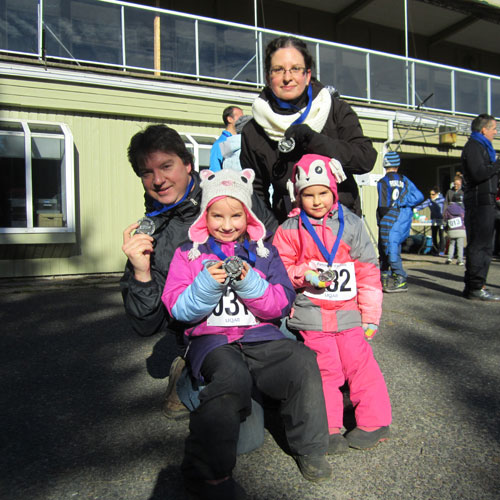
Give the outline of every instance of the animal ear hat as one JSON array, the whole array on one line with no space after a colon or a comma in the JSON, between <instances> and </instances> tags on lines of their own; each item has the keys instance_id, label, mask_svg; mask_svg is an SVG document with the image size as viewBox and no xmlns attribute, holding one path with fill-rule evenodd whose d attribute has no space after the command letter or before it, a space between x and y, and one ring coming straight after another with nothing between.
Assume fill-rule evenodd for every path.
<instances>
[{"instance_id":1,"label":"animal ear hat","mask_svg":"<svg viewBox=\"0 0 500 500\"><path fill-rule=\"evenodd\" d=\"M292 173L291 180L288 181L287 185L292 201L295 201L301 191L307 187L315 185L322 185L328 187L333 193L335 202L332 208L334 209L338 208L337 181L333 173L342 167L336 159L320 155L314 154L306 154L295 164Z\"/></svg>"},{"instance_id":2,"label":"animal ear hat","mask_svg":"<svg viewBox=\"0 0 500 500\"><path fill-rule=\"evenodd\" d=\"M206 220L206 213L209 206L220 199L226 197L234 198L243 204L247 218L247 227L246 231L250 239L257 242L257 254L262 257L266 257L270 254L268 249L264 247L263 242L266 232L265 226L252 211L253 181L256 173L250 169L239 171L228 169L223 169L216 172L203 169L200 173L201 180L202 198L199 216L189 229L188 234L189 238L193 243L193 247L190 251L188 256L191 261L200 256L198 246L206 242L210 236Z\"/></svg>"}]
</instances>

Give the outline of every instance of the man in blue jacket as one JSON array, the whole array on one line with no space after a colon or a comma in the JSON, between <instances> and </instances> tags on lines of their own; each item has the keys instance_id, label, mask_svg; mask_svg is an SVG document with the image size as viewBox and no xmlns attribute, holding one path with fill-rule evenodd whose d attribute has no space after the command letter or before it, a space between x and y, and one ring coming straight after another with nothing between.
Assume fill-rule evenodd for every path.
<instances>
[{"instance_id":1,"label":"man in blue jacket","mask_svg":"<svg viewBox=\"0 0 500 500\"><path fill-rule=\"evenodd\" d=\"M229 106L224 109L222 116L225 127L220 137L213 143L210 153L210 170L215 172L221 170L222 168L224 158L221 151L220 144L226 141L230 137L236 134L235 124L239 118L244 115L242 109L236 106Z\"/></svg>"},{"instance_id":2,"label":"man in blue jacket","mask_svg":"<svg viewBox=\"0 0 500 500\"><path fill-rule=\"evenodd\" d=\"M407 292L407 274L403 267L401 257L401 246L410 233L412 217L412 208L423 201L424 196L408 178L398 173L398 169L400 165L400 158L397 152L390 151L384 155L383 164L387 173L378 183L377 189L379 197L377 213L377 219L379 227L379 251L382 287L384 292Z\"/></svg>"}]
</instances>

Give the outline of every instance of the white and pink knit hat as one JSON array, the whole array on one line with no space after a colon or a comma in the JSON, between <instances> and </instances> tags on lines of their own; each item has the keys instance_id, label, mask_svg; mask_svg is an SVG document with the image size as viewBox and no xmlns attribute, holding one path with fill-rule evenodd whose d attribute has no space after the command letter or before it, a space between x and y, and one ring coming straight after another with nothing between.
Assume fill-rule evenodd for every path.
<instances>
[{"instance_id":1,"label":"white and pink knit hat","mask_svg":"<svg viewBox=\"0 0 500 500\"><path fill-rule=\"evenodd\" d=\"M210 236L207 228L206 215L207 208L213 203L224 197L230 197L240 201L244 206L247 218L247 227L246 231L250 239L257 242L257 254L261 257L269 256L269 250L265 248L263 242L266 232L265 226L252 211L252 205L253 181L256 173L250 169L239 171L224 169L216 172L205 170L200 171L202 195L200 215L191 226L188 232L189 239L193 242L193 248L189 251L188 258L192 261L201 255L198 246L206 242Z\"/></svg>"}]
</instances>

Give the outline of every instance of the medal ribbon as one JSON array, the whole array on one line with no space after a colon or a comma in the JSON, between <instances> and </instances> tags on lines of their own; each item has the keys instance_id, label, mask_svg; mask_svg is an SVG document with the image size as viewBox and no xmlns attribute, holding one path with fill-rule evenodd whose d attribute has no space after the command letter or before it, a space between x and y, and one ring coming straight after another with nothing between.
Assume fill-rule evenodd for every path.
<instances>
[{"instance_id":1,"label":"medal ribbon","mask_svg":"<svg viewBox=\"0 0 500 500\"><path fill-rule=\"evenodd\" d=\"M183 197L179 201L175 203L170 205L166 205L159 202L159 201L155 200L153 204L156 209L155 211L146 214L146 216L155 216L163 213L172 209L184 201L190 192L194 184L194 180L192 177L189 184Z\"/></svg>"},{"instance_id":2,"label":"medal ribbon","mask_svg":"<svg viewBox=\"0 0 500 500\"><path fill-rule=\"evenodd\" d=\"M300 124L306 119L310 111L312 104L312 85L310 84L307 91L308 99L308 103L304 111L291 125ZM274 98L281 108L286 109L291 109L300 112L300 108L288 102L282 100L273 94Z\"/></svg>"},{"instance_id":3,"label":"medal ribbon","mask_svg":"<svg viewBox=\"0 0 500 500\"><path fill-rule=\"evenodd\" d=\"M328 265L328 267L331 267L337 252L343 234L344 226L344 219L342 206L338 203L338 210L339 228L338 232L337 237L333 245L331 252L328 251L323 243L317 234L313 226L309 220L305 212L301 208L300 216L303 223L306 229L313 239Z\"/></svg>"},{"instance_id":4,"label":"medal ribbon","mask_svg":"<svg viewBox=\"0 0 500 500\"><path fill-rule=\"evenodd\" d=\"M223 261L228 257L222 250L221 248L211 235L208 240L210 247L214 254L218 257ZM248 254L248 258L243 260L247 260L253 267L255 265L256 257L255 253L251 252L249 246L249 242L245 239L243 247L247 250Z\"/></svg>"}]
</instances>

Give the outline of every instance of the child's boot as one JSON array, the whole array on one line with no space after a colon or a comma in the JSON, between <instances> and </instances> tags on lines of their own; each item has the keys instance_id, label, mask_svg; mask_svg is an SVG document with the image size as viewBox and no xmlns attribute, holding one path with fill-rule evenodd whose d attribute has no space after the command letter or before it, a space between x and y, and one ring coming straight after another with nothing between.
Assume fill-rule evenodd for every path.
<instances>
[{"instance_id":1,"label":"child's boot","mask_svg":"<svg viewBox=\"0 0 500 500\"><path fill-rule=\"evenodd\" d=\"M327 453L328 455L341 454L347 452L349 445L347 441L343 435L339 433L333 433L335 434L330 434L329 439L329 445Z\"/></svg>"},{"instance_id":2,"label":"child's boot","mask_svg":"<svg viewBox=\"0 0 500 500\"><path fill-rule=\"evenodd\" d=\"M390 434L389 426L384 426L372 431L365 431L357 427L345 435L349 446L352 448L363 450L371 449L379 443L388 439Z\"/></svg>"}]
</instances>

